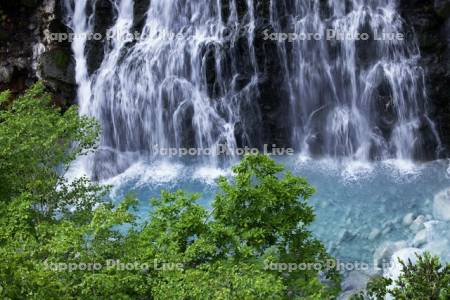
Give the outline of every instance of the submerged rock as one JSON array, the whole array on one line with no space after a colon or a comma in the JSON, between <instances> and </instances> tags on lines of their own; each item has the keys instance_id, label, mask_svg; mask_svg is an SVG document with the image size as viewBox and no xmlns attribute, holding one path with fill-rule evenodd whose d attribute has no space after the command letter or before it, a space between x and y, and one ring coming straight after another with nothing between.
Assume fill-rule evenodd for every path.
<instances>
[{"instance_id":1,"label":"submerged rock","mask_svg":"<svg viewBox=\"0 0 450 300\"><path fill-rule=\"evenodd\" d=\"M409 226L413 223L414 219L414 213L409 213L406 215L405 216L402 221L403 225L408 226Z\"/></svg>"},{"instance_id":2,"label":"submerged rock","mask_svg":"<svg viewBox=\"0 0 450 300\"><path fill-rule=\"evenodd\" d=\"M450 237L450 222L436 221L425 222L426 234L426 242L421 248L424 250L436 255L440 256L443 261L450 261L450 241L448 237Z\"/></svg>"},{"instance_id":3,"label":"submerged rock","mask_svg":"<svg viewBox=\"0 0 450 300\"><path fill-rule=\"evenodd\" d=\"M342 283L342 290L344 294L342 295L341 295L340 299L349 299L346 297L344 297L344 295L348 295L349 296L365 289L366 286L371 277L371 275L366 273L367 272L359 271L352 271L346 276L345 277Z\"/></svg>"},{"instance_id":4,"label":"submerged rock","mask_svg":"<svg viewBox=\"0 0 450 300\"><path fill-rule=\"evenodd\" d=\"M383 243L380 247L377 248L374 254L374 263L376 268L380 268L382 269L388 265L394 253L404 248L408 247L408 245L406 241L400 241L396 242L387 242Z\"/></svg>"},{"instance_id":5,"label":"submerged rock","mask_svg":"<svg viewBox=\"0 0 450 300\"><path fill-rule=\"evenodd\" d=\"M428 230L424 229L420 231L415 235L413 242L413 246L416 247L422 247L425 243L426 245L427 239L427 231Z\"/></svg>"},{"instance_id":6,"label":"submerged rock","mask_svg":"<svg viewBox=\"0 0 450 300\"><path fill-rule=\"evenodd\" d=\"M377 228L373 229L370 233L368 237L369 239L370 240L374 240L378 238L381 234L381 231L378 229Z\"/></svg>"},{"instance_id":7,"label":"submerged rock","mask_svg":"<svg viewBox=\"0 0 450 300\"><path fill-rule=\"evenodd\" d=\"M426 221L426 220L425 216L421 215L419 215L413 222L410 226L410 230L416 233L417 232L425 228L424 224Z\"/></svg>"},{"instance_id":8,"label":"submerged rock","mask_svg":"<svg viewBox=\"0 0 450 300\"><path fill-rule=\"evenodd\" d=\"M348 230L342 230L339 236L339 243L347 242L353 240L356 236L356 235L352 233Z\"/></svg>"},{"instance_id":9,"label":"submerged rock","mask_svg":"<svg viewBox=\"0 0 450 300\"><path fill-rule=\"evenodd\" d=\"M446 221L450 221L450 189L445 190L439 193L434 197L433 206L433 211L434 217L438 219L439 220Z\"/></svg>"}]
</instances>

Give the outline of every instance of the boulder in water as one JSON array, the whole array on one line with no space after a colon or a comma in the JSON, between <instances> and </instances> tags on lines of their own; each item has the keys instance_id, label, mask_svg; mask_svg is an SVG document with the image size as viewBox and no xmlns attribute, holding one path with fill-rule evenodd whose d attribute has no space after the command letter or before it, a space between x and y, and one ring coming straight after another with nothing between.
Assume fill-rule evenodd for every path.
<instances>
[{"instance_id":1,"label":"boulder in water","mask_svg":"<svg viewBox=\"0 0 450 300\"><path fill-rule=\"evenodd\" d=\"M381 232L379 229L376 228L372 230L368 237L370 241L371 240L374 240L378 238L380 236Z\"/></svg>"},{"instance_id":2,"label":"boulder in water","mask_svg":"<svg viewBox=\"0 0 450 300\"><path fill-rule=\"evenodd\" d=\"M433 207L433 211L434 217L438 219L439 220L446 221L450 221L450 189L449 189L442 191L435 196L434 198Z\"/></svg>"},{"instance_id":3,"label":"boulder in water","mask_svg":"<svg viewBox=\"0 0 450 300\"><path fill-rule=\"evenodd\" d=\"M405 216L402 221L404 226L409 226L413 223L414 219L414 213L409 213L406 215Z\"/></svg>"},{"instance_id":4,"label":"boulder in water","mask_svg":"<svg viewBox=\"0 0 450 300\"><path fill-rule=\"evenodd\" d=\"M364 290L371 277L371 274L367 274L366 272L360 271L352 271L345 276L345 278L342 283L342 288L343 294L338 298L341 299L349 299L350 296L358 293L359 292Z\"/></svg>"},{"instance_id":5,"label":"boulder in water","mask_svg":"<svg viewBox=\"0 0 450 300\"><path fill-rule=\"evenodd\" d=\"M416 247L422 247L425 243L426 245L427 239L427 231L428 230L424 229L420 231L415 235L413 242L413 246Z\"/></svg>"},{"instance_id":6,"label":"boulder in water","mask_svg":"<svg viewBox=\"0 0 450 300\"><path fill-rule=\"evenodd\" d=\"M374 254L374 259L375 267L378 268L382 268L387 265L390 261L393 254L401 249L408 247L408 245L406 241L399 241L397 242L387 242L383 243L380 247L377 248Z\"/></svg>"},{"instance_id":7,"label":"boulder in water","mask_svg":"<svg viewBox=\"0 0 450 300\"><path fill-rule=\"evenodd\" d=\"M421 215L419 215L413 222L410 226L410 230L416 233L425 228L424 225L424 224L426 221L426 220L425 216Z\"/></svg>"}]
</instances>

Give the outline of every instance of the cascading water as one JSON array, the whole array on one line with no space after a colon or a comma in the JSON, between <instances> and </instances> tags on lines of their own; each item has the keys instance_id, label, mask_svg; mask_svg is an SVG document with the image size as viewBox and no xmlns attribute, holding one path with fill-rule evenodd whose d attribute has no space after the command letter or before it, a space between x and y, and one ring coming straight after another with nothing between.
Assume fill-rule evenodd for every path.
<instances>
[{"instance_id":1,"label":"cascading water","mask_svg":"<svg viewBox=\"0 0 450 300\"><path fill-rule=\"evenodd\" d=\"M396 10L396 0L356 0L350 1L331 0L327 1L295 1L286 7L286 2L272 1L271 21L277 32L295 32L299 38L290 45L282 44L280 48L289 76L289 84L291 99L294 143L302 146L301 150L307 154L315 154L330 155L334 157L345 156L360 160L395 158L402 159L412 159L420 147L420 128L430 121L426 117L426 96L423 71L418 65L420 54L414 39L407 32L404 22ZM312 33L320 34L321 39L309 38L300 38ZM281 16L290 16L287 25ZM399 33L404 35L398 38Z\"/></svg>"},{"instance_id":2,"label":"cascading water","mask_svg":"<svg viewBox=\"0 0 450 300\"><path fill-rule=\"evenodd\" d=\"M290 139L284 146L291 145L308 155L321 155L362 160L395 158L412 160L422 149L424 128L432 128L432 123L426 116L426 96L423 70L417 65L420 54L411 35L402 40L385 38L374 39L384 33L407 33L407 29L396 9L396 0L315 1L311 0L197 0L152 0L149 5L144 26L138 35L134 34L134 0L114 0L115 22L108 30L104 57L98 69L90 76L86 62L86 39L76 39L73 44L77 67L78 99L82 113L96 117L101 122L103 129L101 148L90 167L96 176L110 176L126 168L132 156L151 156L154 148L184 147L215 148L225 144L230 150L242 146L260 147L266 136L277 136L277 132L263 132L268 108L288 102L289 117L282 114L275 122L288 123ZM95 18L95 2L65 0L68 23L75 33L91 32ZM261 55L271 55L254 48L262 42L264 28L272 33L321 34L323 38L291 41L264 41L276 45L277 59L260 60ZM268 64L279 65L284 72L280 91L286 90L287 102L261 95L262 81L268 77ZM367 32L371 37L365 41L348 38L326 38L330 29L337 33L352 36Z\"/></svg>"},{"instance_id":3,"label":"cascading water","mask_svg":"<svg viewBox=\"0 0 450 300\"><path fill-rule=\"evenodd\" d=\"M116 153L149 153L156 147L160 149L172 147L192 147L216 149L221 144L232 150L237 147L236 131L243 143L253 143L255 129L245 125L258 120L258 107L252 104L256 89L256 69L252 47L254 23L254 17L250 8L245 16L238 16L236 7L232 3L226 21L216 12L221 2L152 0L147 13L147 20L138 40L133 40L133 0L115 1L116 23L108 30L105 57L99 68L87 83L83 80L87 69L84 57L77 55L77 83L81 86L78 98L82 113L96 117L103 124L102 148L95 162L102 164L99 168L118 163ZM79 21L77 13L81 8L87 11L85 1L67 1L67 11L74 15L69 23L75 32L85 31L87 21L90 17L86 15ZM238 43L245 44L250 54L246 74L239 72L243 65L235 57L225 52L224 47L232 48ZM84 40L73 46L76 55ZM245 28L245 34L238 30L238 23ZM241 119L241 110L249 115Z\"/></svg>"}]
</instances>

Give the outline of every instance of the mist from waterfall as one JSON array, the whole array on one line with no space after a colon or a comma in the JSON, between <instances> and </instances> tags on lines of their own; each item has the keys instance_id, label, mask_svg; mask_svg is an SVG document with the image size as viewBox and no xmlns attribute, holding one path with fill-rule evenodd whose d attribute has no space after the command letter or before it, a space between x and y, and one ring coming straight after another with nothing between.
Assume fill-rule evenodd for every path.
<instances>
[{"instance_id":1,"label":"mist from waterfall","mask_svg":"<svg viewBox=\"0 0 450 300\"><path fill-rule=\"evenodd\" d=\"M258 20L257 11L264 1L250 0L151 0L138 40L134 38L134 0L114 0L114 24L108 31L104 57L99 68L89 75L86 60L86 40L76 39L72 45L77 65L78 102L82 114L93 116L101 122L103 130L100 150L92 160L90 167L97 176L108 176L123 171L135 157L152 156L153 147L169 148L192 147L213 149L225 144L230 149L245 146L260 147L264 137L264 119L260 97L260 83L266 75L256 55L255 44L263 39L257 26L279 33L321 33L324 37L329 29L350 34L366 31L371 37L385 33L406 33L406 40L333 40L321 39L275 42L280 66L285 73L280 90L287 90L288 115L277 121L288 124L290 138L287 143L308 156L344 157L359 160L380 160L394 158L411 160L423 150L423 128L434 128L426 113L426 95L423 70L419 66L420 52L411 32L399 14L394 0L327 0L268 0L268 20ZM95 19L95 1L83 0L64 0L68 26L76 33L92 32ZM217 158L209 156L211 163L217 163ZM437 134L433 139L439 144Z\"/></svg>"}]
</instances>

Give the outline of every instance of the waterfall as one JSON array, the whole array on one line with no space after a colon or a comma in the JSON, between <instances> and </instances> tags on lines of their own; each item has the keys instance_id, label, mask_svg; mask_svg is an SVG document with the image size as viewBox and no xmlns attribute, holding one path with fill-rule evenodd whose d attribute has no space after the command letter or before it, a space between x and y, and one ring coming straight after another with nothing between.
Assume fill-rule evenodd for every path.
<instances>
[{"instance_id":1,"label":"waterfall","mask_svg":"<svg viewBox=\"0 0 450 300\"><path fill-rule=\"evenodd\" d=\"M141 29L136 32L134 7L137 0L113 0L114 22L107 32L103 60L97 70L89 75L86 59L86 39L76 39L72 46L77 64L78 101L82 114L93 116L101 122L103 129L100 151L93 160L93 172L114 174L121 171L134 156L151 156L155 146L162 148L194 147L215 149L221 145L234 149L243 146L262 147L262 141L277 141L277 132L263 132L268 119L284 125L270 128L288 128L288 144L305 154L366 160L396 158L409 160L421 155L425 128L435 128L426 114L426 95L423 69L419 66L420 52L414 37L397 10L397 3L393 0L195 0L151 0ZM92 33L96 15L94 0L65 0L67 23L74 33ZM271 91L270 96L278 93L280 99L270 99L261 92L262 82L267 76L267 61L283 70L279 91ZM297 37L315 33L323 37L288 41L276 41L264 39L268 29L272 33L295 33ZM324 38L331 32L355 36L363 32L369 35L369 39ZM276 57L264 60L260 50L266 45L276 45ZM405 39L376 39L384 33L406 33ZM285 103L289 106L278 116L273 118L270 108Z\"/></svg>"},{"instance_id":2,"label":"waterfall","mask_svg":"<svg viewBox=\"0 0 450 300\"><path fill-rule=\"evenodd\" d=\"M311 33L320 33L322 37L328 34L346 34L349 38L334 37L330 39L322 38L318 40L298 40L287 50L285 45L280 46L289 76L293 126L293 139L306 154L315 153L333 156L348 156L361 160L394 158L405 159L413 159L419 143L421 123L426 116L426 95L423 69L419 67L420 51L412 35L408 35L403 39L391 39L387 34L408 33L408 29L397 11L396 1L388 0L355 0L351 1L329 0L327 4L323 1L294 1L291 6L282 6L283 1L272 1L271 19L276 32L293 32L301 36ZM290 19L287 25L280 24L281 17L287 15ZM365 33L370 37L365 40L363 36L358 39L358 34Z\"/></svg>"},{"instance_id":3,"label":"waterfall","mask_svg":"<svg viewBox=\"0 0 450 300\"><path fill-rule=\"evenodd\" d=\"M77 92L80 106L80 110L83 115L89 114L90 110L88 103L91 96L90 81L89 75L87 69L87 62L85 53L85 49L87 41L87 34L92 31L92 18L87 16L86 12L88 4L88 0L64 0L63 5L66 12L66 18L65 22L77 37L73 39L72 45L72 49L76 63L75 77L78 88Z\"/></svg>"}]
</instances>

